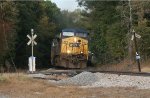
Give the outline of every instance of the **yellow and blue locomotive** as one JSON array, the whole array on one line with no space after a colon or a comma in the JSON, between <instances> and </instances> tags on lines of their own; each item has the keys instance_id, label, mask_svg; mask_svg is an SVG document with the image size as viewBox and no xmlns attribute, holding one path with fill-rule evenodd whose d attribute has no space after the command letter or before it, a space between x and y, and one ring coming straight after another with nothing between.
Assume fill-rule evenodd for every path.
<instances>
[{"instance_id":1,"label":"yellow and blue locomotive","mask_svg":"<svg viewBox=\"0 0 150 98\"><path fill-rule=\"evenodd\" d=\"M52 65L57 66L59 66L67 68L85 68L87 66L88 56L88 34L85 30L81 29L72 29L68 28L70 29L63 29L61 33L60 32L60 36L55 39L53 39L51 50L51 61Z\"/></svg>"}]
</instances>

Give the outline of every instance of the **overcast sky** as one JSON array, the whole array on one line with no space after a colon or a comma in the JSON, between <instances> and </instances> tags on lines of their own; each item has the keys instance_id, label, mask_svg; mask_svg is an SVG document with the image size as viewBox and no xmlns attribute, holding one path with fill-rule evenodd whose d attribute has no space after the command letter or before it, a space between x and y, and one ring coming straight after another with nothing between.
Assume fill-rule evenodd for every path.
<instances>
[{"instance_id":1,"label":"overcast sky","mask_svg":"<svg viewBox=\"0 0 150 98\"><path fill-rule=\"evenodd\" d=\"M79 8L78 3L76 0L50 0L54 3L56 3L57 7L59 7L61 10L65 10L63 9L67 10L72 11L78 8Z\"/></svg>"}]
</instances>

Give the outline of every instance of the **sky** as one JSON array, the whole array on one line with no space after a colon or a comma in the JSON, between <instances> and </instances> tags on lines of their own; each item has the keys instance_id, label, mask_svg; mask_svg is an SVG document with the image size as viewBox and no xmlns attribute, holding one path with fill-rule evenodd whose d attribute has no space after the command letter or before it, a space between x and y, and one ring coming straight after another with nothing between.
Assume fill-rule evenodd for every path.
<instances>
[{"instance_id":1,"label":"sky","mask_svg":"<svg viewBox=\"0 0 150 98\"><path fill-rule=\"evenodd\" d=\"M78 6L78 2L75 0L50 0L54 3L56 3L57 7L58 7L62 10L66 10L73 11L78 8L81 8Z\"/></svg>"}]
</instances>

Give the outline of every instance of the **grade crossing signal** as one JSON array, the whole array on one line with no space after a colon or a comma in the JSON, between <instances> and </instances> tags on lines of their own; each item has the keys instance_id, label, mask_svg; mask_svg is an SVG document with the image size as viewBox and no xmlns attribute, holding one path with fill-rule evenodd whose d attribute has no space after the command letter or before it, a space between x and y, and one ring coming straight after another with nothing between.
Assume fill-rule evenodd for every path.
<instances>
[{"instance_id":1,"label":"grade crossing signal","mask_svg":"<svg viewBox=\"0 0 150 98\"><path fill-rule=\"evenodd\" d=\"M29 71L33 73L34 70L35 72L35 64L36 66L35 61L35 57L33 55L33 49L34 45L37 45L37 42L35 40L37 36L38 35L34 34L34 30L32 28L31 31L31 36L29 35L26 36L29 38L28 44L27 42L27 45L31 45L31 49L32 55L33 56L29 57Z\"/></svg>"}]
</instances>

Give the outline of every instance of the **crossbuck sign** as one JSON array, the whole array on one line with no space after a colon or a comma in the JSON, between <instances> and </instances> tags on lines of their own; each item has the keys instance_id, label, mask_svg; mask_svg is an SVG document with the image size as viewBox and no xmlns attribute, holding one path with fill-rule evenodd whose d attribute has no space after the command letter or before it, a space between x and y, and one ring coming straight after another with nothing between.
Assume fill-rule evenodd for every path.
<instances>
[{"instance_id":1,"label":"crossbuck sign","mask_svg":"<svg viewBox=\"0 0 150 98\"><path fill-rule=\"evenodd\" d=\"M26 36L29 38L29 43L28 41L27 45L31 45L32 47L32 57L33 55L33 46L38 44L37 43L35 40L35 39L37 36L38 35L34 34L34 30L32 28L31 30L31 36L29 35Z\"/></svg>"},{"instance_id":2,"label":"crossbuck sign","mask_svg":"<svg viewBox=\"0 0 150 98\"><path fill-rule=\"evenodd\" d=\"M141 36L142 35L140 35L136 33L135 33L135 37L139 38L140 40ZM131 40L134 40L134 33L131 38ZM135 32L134 30L132 31Z\"/></svg>"}]
</instances>

